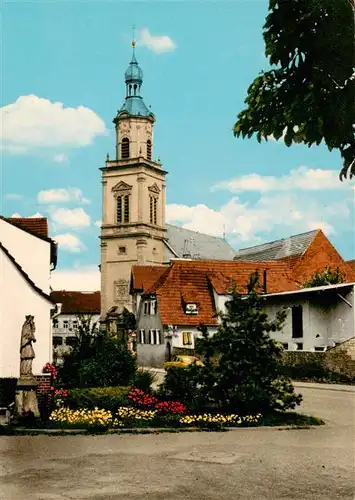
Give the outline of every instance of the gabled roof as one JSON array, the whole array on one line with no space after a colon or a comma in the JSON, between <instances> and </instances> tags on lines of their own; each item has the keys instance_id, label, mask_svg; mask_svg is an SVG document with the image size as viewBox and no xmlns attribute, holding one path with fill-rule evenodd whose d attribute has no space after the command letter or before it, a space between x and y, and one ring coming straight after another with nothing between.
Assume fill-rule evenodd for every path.
<instances>
[{"instance_id":1,"label":"gabled roof","mask_svg":"<svg viewBox=\"0 0 355 500\"><path fill-rule=\"evenodd\" d=\"M138 274L145 276L145 288L143 289L145 294L153 294L157 296L160 316L163 324L198 325L202 323L209 325L217 324L215 313L213 290L218 294L225 295L235 284L241 293L246 293L246 286L249 281L250 274L259 269L261 283L266 270L267 284L267 289L269 293L299 289L293 278L291 270L286 262L260 262L256 263L248 262L218 261L208 260L203 261L183 260L174 260L169 267L162 268L161 274L152 286L153 276L149 277L153 266L135 266L132 270L132 283L138 283ZM198 304L199 311L197 315L185 315L183 304L188 302L193 302Z\"/></svg>"},{"instance_id":2,"label":"gabled roof","mask_svg":"<svg viewBox=\"0 0 355 500\"><path fill-rule=\"evenodd\" d=\"M314 230L308 232L295 235L282 239L243 249L239 250L235 255L234 260L255 261L271 261L298 256L302 256L319 232L321 230Z\"/></svg>"},{"instance_id":3,"label":"gabled roof","mask_svg":"<svg viewBox=\"0 0 355 500\"><path fill-rule=\"evenodd\" d=\"M51 299L56 303L62 304L61 313L64 314L100 314L100 291L90 292L86 292L68 291L62 290L60 291L52 291L50 295Z\"/></svg>"},{"instance_id":4,"label":"gabled roof","mask_svg":"<svg viewBox=\"0 0 355 500\"><path fill-rule=\"evenodd\" d=\"M49 302L50 302L54 305L56 304L55 303L48 294L47 294L42 290L33 282L29 276L10 253L6 247L0 242L0 248L23 277L32 288L35 291L45 299Z\"/></svg>"},{"instance_id":5,"label":"gabled roof","mask_svg":"<svg viewBox=\"0 0 355 500\"><path fill-rule=\"evenodd\" d=\"M186 255L193 259L200 260L204 259L215 260L233 260L235 252L229 244L222 238L212 236L173 225L166 224L167 233L166 234L167 241L174 251L175 255L168 251L166 260L168 261L172 257L178 257L182 258Z\"/></svg>"},{"instance_id":6,"label":"gabled roof","mask_svg":"<svg viewBox=\"0 0 355 500\"><path fill-rule=\"evenodd\" d=\"M0 218L5 221L23 230L32 235L42 239L50 241L50 239L48 236L48 225L47 218L43 217L44 218L19 218L15 217L11 218L1 216Z\"/></svg>"},{"instance_id":7,"label":"gabled roof","mask_svg":"<svg viewBox=\"0 0 355 500\"><path fill-rule=\"evenodd\" d=\"M169 269L167 266L139 266L137 265L132 267L131 278L131 291L136 291L142 292L147 290L153 286L165 271Z\"/></svg>"}]
</instances>

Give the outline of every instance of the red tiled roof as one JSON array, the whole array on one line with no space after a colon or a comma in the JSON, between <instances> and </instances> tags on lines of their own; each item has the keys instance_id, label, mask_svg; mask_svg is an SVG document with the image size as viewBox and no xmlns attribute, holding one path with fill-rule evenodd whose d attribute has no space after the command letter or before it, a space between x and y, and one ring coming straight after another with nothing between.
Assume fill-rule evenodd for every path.
<instances>
[{"instance_id":1,"label":"red tiled roof","mask_svg":"<svg viewBox=\"0 0 355 500\"><path fill-rule=\"evenodd\" d=\"M10 218L2 217L0 218L11 224L31 234L40 238L48 239L48 225L47 218L43 217L44 218L15 218L17 217Z\"/></svg>"},{"instance_id":2,"label":"red tiled roof","mask_svg":"<svg viewBox=\"0 0 355 500\"><path fill-rule=\"evenodd\" d=\"M234 284L241 293L246 293L246 286L252 273L258 269L261 285L263 285L264 274L266 270L267 293L276 293L299 290L305 281L313 276L316 271L321 272L329 265L333 268L339 268L345 275L345 282L355 282L355 261L345 262L323 233L319 230L303 255L296 255L272 261L239 261L176 260L168 267L134 266L132 270L132 281L131 292L137 291L156 294L158 301L158 306L163 324L198 325L202 323L208 325L213 325L217 323L215 316L213 290L220 295L226 294ZM199 310L198 315L185 315L183 304L190 301L198 304Z\"/></svg>"},{"instance_id":3,"label":"red tiled roof","mask_svg":"<svg viewBox=\"0 0 355 500\"><path fill-rule=\"evenodd\" d=\"M158 299L158 304L162 322L166 324L197 325L201 323L208 325L216 324L213 294L211 287L219 294L225 294L235 284L242 293L246 293L246 286L249 281L250 274L259 269L261 282L263 278L263 272L267 271L267 292L272 293L283 291L289 291L299 289L293 279L291 271L287 264L278 262L253 262L231 261L174 261L171 266L163 268L160 276L153 286L149 286L153 279L150 275L153 266L136 266L132 269L133 283L138 281L138 275L147 286L140 288L146 293L155 293ZM183 303L192 302L199 304L199 315L186 315L183 308Z\"/></svg>"},{"instance_id":4,"label":"red tiled roof","mask_svg":"<svg viewBox=\"0 0 355 500\"><path fill-rule=\"evenodd\" d=\"M52 300L56 303L61 303L62 305L61 313L68 314L100 314L100 291L92 292L85 292L67 291L61 290L63 291L53 291L50 295Z\"/></svg>"},{"instance_id":5,"label":"red tiled roof","mask_svg":"<svg viewBox=\"0 0 355 500\"><path fill-rule=\"evenodd\" d=\"M168 269L167 266L132 266L131 285L131 289L139 291L145 291L153 286L157 282L164 272Z\"/></svg>"}]
</instances>

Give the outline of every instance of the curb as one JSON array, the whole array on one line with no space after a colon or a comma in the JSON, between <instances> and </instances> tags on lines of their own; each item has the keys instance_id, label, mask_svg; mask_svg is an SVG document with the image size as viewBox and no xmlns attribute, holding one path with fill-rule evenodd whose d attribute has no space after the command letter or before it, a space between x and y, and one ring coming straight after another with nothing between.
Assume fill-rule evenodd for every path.
<instances>
[{"instance_id":1,"label":"curb","mask_svg":"<svg viewBox=\"0 0 355 500\"><path fill-rule=\"evenodd\" d=\"M327 391L335 391L342 392L355 393L355 386L347 385L326 384L318 383L320 384L314 383L312 383L292 381L293 386L298 389L306 388L307 389L313 389Z\"/></svg>"},{"instance_id":2,"label":"curb","mask_svg":"<svg viewBox=\"0 0 355 500\"><path fill-rule=\"evenodd\" d=\"M176 428L133 428L111 429L104 432L91 432L86 429L36 429L18 428L8 433L0 431L0 438L4 436L30 436L43 435L52 436L75 435L95 436L133 434L155 434L170 433L193 432L222 432L250 430L256 431L261 429L270 430L289 430L310 429L314 427L322 427L322 425L316 425L309 424L305 425L264 426L246 427L230 427L219 429L220 430L196 427Z\"/></svg>"}]
</instances>

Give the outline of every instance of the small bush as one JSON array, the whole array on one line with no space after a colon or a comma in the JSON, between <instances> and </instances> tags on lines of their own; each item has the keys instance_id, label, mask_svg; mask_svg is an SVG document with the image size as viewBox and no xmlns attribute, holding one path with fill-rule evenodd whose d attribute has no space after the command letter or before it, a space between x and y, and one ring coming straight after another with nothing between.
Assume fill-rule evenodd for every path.
<instances>
[{"instance_id":1,"label":"small bush","mask_svg":"<svg viewBox=\"0 0 355 500\"><path fill-rule=\"evenodd\" d=\"M0 378L0 406L7 406L13 402L15 401L16 388L17 382L17 378Z\"/></svg>"},{"instance_id":2,"label":"small bush","mask_svg":"<svg viewBox=\"0 0 355 500\"><path fill-rule=\"evenodd\" d=\"M131 389L130 387L121 387L85 388L87 389L73 389L69 390L66 400L66 404L72 409L78 409L85 408L89 410L95 409L95 407L111 411L112 412L116 412L120 406L128 405L128 395Z\"/></svg>"},{"instance_id":3,"label":"small bush","mask_svg":"<svg viewBox=\"0 0 355 500\"><path fill-rule=\"evenodd\" d=\"M134 377L133 382L133 386L149 394L152 390L152 384L155 382L156 378L156 374L150 371L145 370L141 369L138 369Z\"/></svg>"}]
</instances>

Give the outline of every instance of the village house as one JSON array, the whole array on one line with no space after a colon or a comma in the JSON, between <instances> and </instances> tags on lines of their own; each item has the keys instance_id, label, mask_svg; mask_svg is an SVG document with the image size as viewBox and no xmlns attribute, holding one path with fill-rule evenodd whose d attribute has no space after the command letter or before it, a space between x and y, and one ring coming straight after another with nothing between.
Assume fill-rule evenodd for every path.
<instances>
[{"instance_id":1,"label":"village house","mask_svg":"<svg viewBox=\"0 0 355 500\"><path fill-rule=\"evenodd\" d=\"M0 217L0 236L1 275L0 288L1 297L0 304L0 378L11 377L18 378L20 373L20 347L21 331L26 315L33 315L36 329L35 333L36 341L34 345L35 357L33 364L33 375L40 375L45 364L52 361L52 341L51 314L55 308L55 304L50 297L50 272L55 269L57 260L57 245L48 235L48 226L46 218L8 218Z\"/></svg>"},{"instance_id":2,"label":"village house","mask_svg":"<svg viewBox=\"0 0 355 500\"><path fill-rule=\"evenodd\" d=\"M134 266L132 270L131 287L133 306L137 316L137 356L139 364L147 366L160 366L172 357L176 348L194 349L196 340L201 334L198 329L201 324L206 325L212 334L216 331L219 321L217 311L224 312L229 290L234 283L241 293L246 293L246 285L252 273L258 270L265 299L265 311L273 318L280 309L285 309L287 314L282 332L275 332L275 338L282 343L285 349L310 351L325 350L354 336L355 307L354 300L355 273L352 265L344 261L320 229L237 252L235 261L226 261L175 259L170 266ZM317 271L322 272L327 265L341 270L345 276L345 283L313 288L302 288L303 283Z\"/></svg>"},{"instance_id":3,"label":"village house","mask_svg":"<svg viewBox=\"0 0 355 500\"><path fill-rule=\"evenodd\" d=\"M88 292L68 291L63 290L59 291L52 291L50 295L52 301L57 304L57 309L52 319L53 325L53 356L57 363L61 363L63 354L69 351L76 339L79 323L82 318L90 319L90 324L92 328L99 327L100 313L100 291Z\"/></svg>"}]
</instances>

